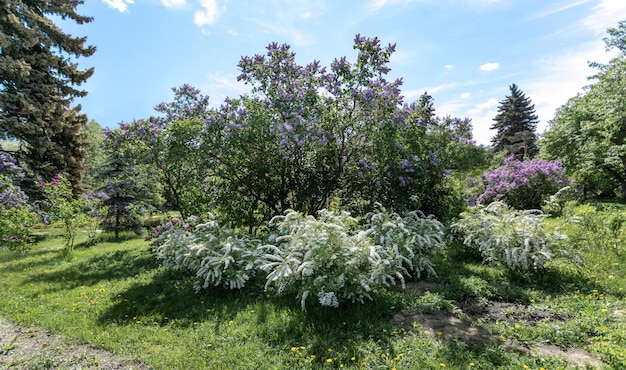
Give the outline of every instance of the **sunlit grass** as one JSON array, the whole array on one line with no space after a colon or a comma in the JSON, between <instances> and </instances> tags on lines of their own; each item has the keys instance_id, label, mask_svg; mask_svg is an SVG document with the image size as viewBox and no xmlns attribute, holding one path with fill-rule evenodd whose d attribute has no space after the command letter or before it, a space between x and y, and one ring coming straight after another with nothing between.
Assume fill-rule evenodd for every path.
<instances>
[{"instance_id":1,"label":"sunlit grass","mask_svg":"<svg viewBox=\"0 0 626 370\"><path fill-rule=\"evenodd\" d=\"M373 302L343 306L338 309L312 306L303 311L294 297L274 297L262 292L263 281L253 282L241 291L208 290L202 294L195 294L192 280L180 272L160 269L146 242L130 233L116 241L105 233L97 246L86 247L86 237L78 240L76 249L69 255L62 253L63 239L50 232L43 236L25 253L0 252L0 315L19 323L47 328L72 340L84 342L139 360L156 369L287 368L460 369L526 368L535 369L568 368L563 358L540 357L505 346L503 340L527 347L545 343L585 349L613 368L626 367L626 325L622 316L626 305L626 261L621 251L605 247L592 248L588 242L576 247L586 262L580 267L563 260L552 261L537 278L513 275L498 267L485 265L471 253L460 251L443 251L431 256L440 277L430 282L420 295L397 290L378 294ZM485 340L475 342L447 337L443 326L430 335L418 314L460 318L465 325L483 328ZM503 305L503 312L499 319L490 321L471 314L468 306L487 307L495 304Z\"/></svg>"}]
</instances>

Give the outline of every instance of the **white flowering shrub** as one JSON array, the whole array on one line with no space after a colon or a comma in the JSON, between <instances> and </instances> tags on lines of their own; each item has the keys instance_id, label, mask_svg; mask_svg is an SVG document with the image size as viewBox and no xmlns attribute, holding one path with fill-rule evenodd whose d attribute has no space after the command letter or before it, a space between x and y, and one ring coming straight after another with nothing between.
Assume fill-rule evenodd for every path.
<instances>
[{"instance_id":1,"label":"white flowering shrub","mask_svg":"<svg viewBox=\"0 0 626 370\"><path fill-rule=\"evenodd\" d=\"M422 219L416 212L403 219L395 214L388 214L383 211L368 215L366 229L354 229L358 221L345 212L337 213L321 210L317 218L292 211L283 216L275 216L269 224L277 231L270 238L269 245L264 246L266 263L259 267L268 273L265 289L273 287L279 294L295 292L304 309L308 297L313 297L323 306L338 307L342 301L363 302L366 298L371 300L373 291L399 284L404 288L405 278L415 272L425 271L430 274L434 274L431 263L422 256L423 252L435 246L442 246L442 225L430 217L423 225L417 221ZM419 238L413 233L432 229L438 232L428 232L428 238Z\"/></svg>"},{"instance_id":2,"label":"white flowering shrub","mask_svg":"<svg viewBox=\"0 0 626 370\"><path fill-rule=\"evenodd\" d=\"M444 234L444 225L431 215L425 216L421 211L411 211L404 218L396 213L389 213L379 204L379 211L367 214L366 218L368 222L367 227L369 237L377 244L381 246L390 256L398 267L403 267L418 279L424 274L428 277L436 277L437 275L430 260L425 255L433 249L446 247L443 240Z\"/></svg>"},{"instance_id":3,"label":"white flowering shrub","mask_svg":"<svg viewBox=\"0 0 626 370\"><path fill-rule=\"evenodd\" d=\"M157 256L163 261L163 265L179 270L183 269L191 271L196 277L194 284L196 291L213 286L219 286L230 289L242 289L248 280L255 275L259 265L263 263L261 259L263 254L259 247L261 243L244 235L237 235L233 230L220 226L214 218L210 217L210 221L193 226L176 219L166 224L155 241Z\"/></svg>"},{"instance_id":4,"label":"white flowering shrub","mask_svg":"<svg viewBox=\"0 0 626 370\"><path fill-rule=\"evenodd\" d=\"M497 262L516 272L525 272L542 268L548 260L552 258L557 241L566 237L556 231L549 232L544 226L544 219L548 216L538 210L524 210L520 211L512 209L503 202L497 201L485 206L479 206L473 207L462 213L460 219L452 225L452 230L462 236L464 245L479 250L485 262Z\"/></svg>"}]
</instances>

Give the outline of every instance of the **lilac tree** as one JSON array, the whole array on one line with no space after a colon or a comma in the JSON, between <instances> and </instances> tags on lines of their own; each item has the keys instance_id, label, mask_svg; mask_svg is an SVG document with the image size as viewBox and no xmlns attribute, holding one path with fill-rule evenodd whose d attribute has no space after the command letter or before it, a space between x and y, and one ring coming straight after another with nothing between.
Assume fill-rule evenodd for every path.
<instances>
[{"instance_id":1,"label":"lilac tree","mask_svg":"<svg viewBox=\"0 0 626 370\"><path fill-rule=\"evenodd\" d=\"M208 99L187 84L175 90L175 100L155 107L161 116L122 125L108 135L105 144L156 169L173 205L186 217L212 210L233 225L254 227L289 209L312 214L338 200L343 208L364 213L371 210L375 201L392 210L421 209L427 213L437 213L446 170L438 163L437 156L424 141L434 116L433 99L426 94L414 103L406 104L400 92L401 79L388 80L388 64L396 45L382 46L378 38L366 38L358 35L355 39L356 61L350 63L345 56L334 60L327 69L317 61L303 65L296 63L295 54L288 45L270 44L265 54L241 58L239 79L252 86L249 94L227 100L217 109L208 108Z\"/></svg>"},{"instance_id":2,"label":"lilac tree","mask_svg":"<svg viewBox=\"0 0 626 370\"><path fill-rule=\"evenodd\" d=\"M107 151L126 159L133 165L147 165L158 181L165 189L166 196L170 202L184 217L204 212L203 205L208 203L206 198L208 193L204 184L206 176L206 163L200 160L199 141L203 123L208 113L208 97L201 95L198 90L188 85L173 89L176 98L170 103L162 103L154 108L161 116L121 124L118 129L105 132L104 144Z\"/></svg>"},{"instance_id":3,"label":"lilac tree","mask_svg":"<svg viewBox=\"0 0 626 370\"><path fill-rule=\"evenodd\" d=\"M432 98L426 95L413 104L405 104L400 93L401 80L387 81L389 58L395 49L394 45L382 46L378 38L367 38L356 35L354 48L358 51L356 62L351 63L344 57L334 60L328 70L316 61L303 65L296 64L295 54L288 45L269 44L266 54L242 58L239 65L242 71L238 79L252 85L251 94L235 99L229 99L207 120L202 142L206 155L219 180L215 192L222 206L240 208L250 221L261 219L292 209L311 214L327 206L333 199L340 198L343 206L361 211L370 210L376 200L393 209L420 208L432 212L437 200L428 195L439 187L445 170L438 165L435 154L428 151L423 140L434 113Z\"/></svg>"},{"instance_id":4,"label":"lilac tree","mask_svg":"<svg viewBox=\"0 0 626 370\"><path fill-rule=\"evenodd\" d=\"M484 204L500 200L517 209L540 209L543 197L556 193L560 188L568 185L569 181L565 176L563 167L560 162L535 159L528 161L517 160L513 154L505 160L505 165L486 172L482 176L485 187L483 193L478 196L478 202Z\"/></svg>"},{"instance_id":5,"label":"lilac tree","mask_svg":"<svg viewBox=\"0 0 626 370\"><path fill-rule=\"evenodd\" d=\"M23 246L28 240L30 232L30 225L35 221L35 217L31 211L28 202L28 197L20 188L19 183L24 176L24 172L16 163L13 157L9 153L0 152L0 248L7 247L10 249L17 249Z\"/></svg>"}]
</instances>

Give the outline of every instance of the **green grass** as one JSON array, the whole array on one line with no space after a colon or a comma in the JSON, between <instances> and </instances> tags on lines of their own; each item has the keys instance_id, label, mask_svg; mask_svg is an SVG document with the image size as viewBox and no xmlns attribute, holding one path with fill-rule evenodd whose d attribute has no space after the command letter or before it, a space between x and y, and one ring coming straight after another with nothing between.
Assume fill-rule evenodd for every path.
<instances>
[{"instance_id":1,"label":"green grass","mask_svg":"<svg viewBox=\"0 0 626 370\"><path fill-rule=\"evenodd\" d=\"M540 275L532 277L510 274L500 267L483 265L476 256L457 247L432 256L440 277L426 285L428 292L391 291L379 293L371 303L342 306L338 309L309 307L304 312L294 297L270 297L262 291L263 282L254 282L242 291L234 292L213 289L196 295L191 280L181 272L160 269L144 240L127 234L119 242L105 236L97 246L87 247L79 243L71 255L62 254L63 241L52 232L43 233L30 250L18 254L0 250L0 315L18 323L46 328L77 342L88 343L140 361L155 369L230 369L343 368L400 369L524 369L558 369L571 367L563 358L538 356L514 349L549 343L565 348L583 348L614 369L626 367L626 323L623 318L626 301L626 257L623 249L600 243L601 231L591 231L578 224L564 230L573 236L569 241L586 262L580 267L562 260L552 261ZM481 327L481 341L471 341L444 320L456 317L461 328ZM442 318L441 324L431 325L434 335L427 330L430 318ZM624 212L625 208L616 206L606 212ZM501 308L497 315L488 310L493 307Z\"/></svg>"}]
</instances>

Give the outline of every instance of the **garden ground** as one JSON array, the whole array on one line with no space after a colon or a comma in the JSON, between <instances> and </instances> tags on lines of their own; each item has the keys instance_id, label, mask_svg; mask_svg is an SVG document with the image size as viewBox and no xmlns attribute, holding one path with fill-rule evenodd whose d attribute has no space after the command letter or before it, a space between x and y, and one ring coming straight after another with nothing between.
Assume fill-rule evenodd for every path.
<instances>
[{"instance_id":1,"label":"garden ground","mask_svg":"<svg viewBox=\"0 0 626 370\"><path fill-rule=\"evenodd\" d=\"M564 260L552 260L543 272L529 277L511 274L500 266L485 265L475 254L453 246L432 256L439 278L408 283L406 290L394 289L378 293L372 302L329 308L309 306L304 311L295 297L279 297L263 291L263 281L253 282L240 292L211 288L196 295L192 280L179 272L160 268L144 239L125 234L119 241L105 234L98 246L88 246L80 241L70 256L63 253L63 239L45 232L27 252L0 252L0 369L146 369L300 368L311 369L350 368L381 369L562 369L585 368L620 369L626 367L626 258L623 227L612 234L603 228L607 216L624 215L625 207L593 211L581 206L583 222L565 227L569 242L586 261L580 266Z\"/></svg>"}]
</instances>

